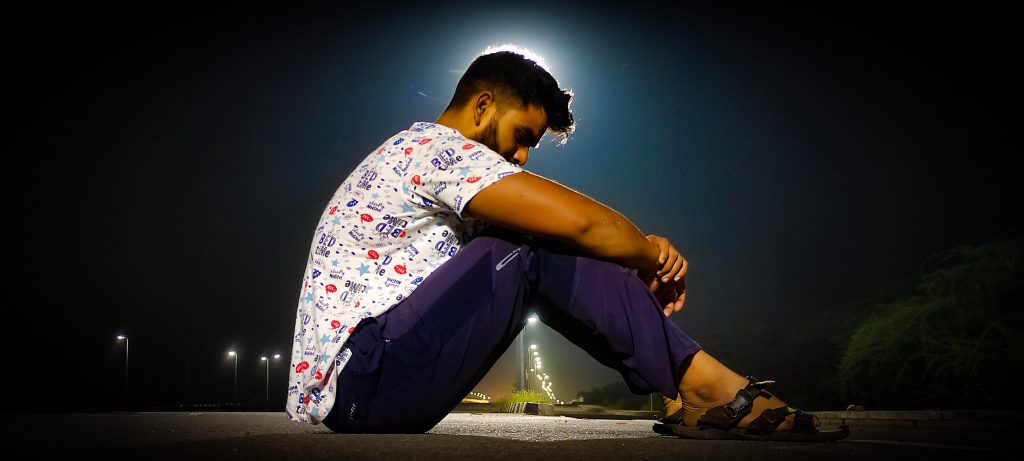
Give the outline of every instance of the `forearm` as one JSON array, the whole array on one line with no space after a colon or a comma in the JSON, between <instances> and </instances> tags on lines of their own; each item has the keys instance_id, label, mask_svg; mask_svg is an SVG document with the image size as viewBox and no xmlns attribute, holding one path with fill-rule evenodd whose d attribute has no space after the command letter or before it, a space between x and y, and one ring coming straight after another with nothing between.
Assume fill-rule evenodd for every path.
<instances>
[{"instance_id":1,"label":"forearm","mask_svg":"<svg viewBox=\"0 0 1024 461\"><path fill-rule=\"evenodd\" d=\"M611 209L607 209L603 216L594 220L586 226L572 243L579 248L596 258L615 262L629 268L638 269L639 274L653 274L661 268L658 259L660 251L658 245L648 240L644 234L631 222L625 217Z\"/></svg>"}]
</instances>

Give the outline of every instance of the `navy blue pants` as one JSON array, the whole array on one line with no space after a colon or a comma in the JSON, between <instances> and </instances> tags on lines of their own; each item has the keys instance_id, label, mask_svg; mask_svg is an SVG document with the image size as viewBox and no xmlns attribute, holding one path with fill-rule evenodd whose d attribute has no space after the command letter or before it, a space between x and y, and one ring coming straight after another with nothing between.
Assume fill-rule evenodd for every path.
<instances>
[{"instance_id":1,"label":"navy blue pants","mask_svg":"<svg viewBox=\"0 0 1024 461\"><path fill-rule=\"evenodd\" d=\"M536 311L540 320L594 357L599 362L620 372L631 392L641 395L656 391L675 399L683 371L679 366L701 347L665 316L656 298L634 272L616 263L585 257L577 250L557 242L534 238L492 226L470 241L451 258L432 272L410 296L382 315L362 320L345 344L354 352L338 377L336 401L323 424L337 433L424 433L441 421L483 378L526 326L528 306Z\"/></svg>"}]
</instances>

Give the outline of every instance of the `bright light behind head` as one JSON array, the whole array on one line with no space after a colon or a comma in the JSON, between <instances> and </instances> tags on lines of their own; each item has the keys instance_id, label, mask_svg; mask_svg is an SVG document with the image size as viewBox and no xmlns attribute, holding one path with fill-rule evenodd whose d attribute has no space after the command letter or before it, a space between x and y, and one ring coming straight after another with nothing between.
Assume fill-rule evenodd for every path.
<instances>
[{"instance_id":1,"label":"bright light behind head","mask_svg":"<svg viewBox=\"0 0 1024 461\"><path fill-rule=\"evenodd\" d=\"M485 51L480 54L481 56L497 52L507 51L519 54L535 62L546 71L551 74L551 72L543 57L536 53L526 48L510 43L499 45L489 45Z\"/></svg>"}]
</instances>

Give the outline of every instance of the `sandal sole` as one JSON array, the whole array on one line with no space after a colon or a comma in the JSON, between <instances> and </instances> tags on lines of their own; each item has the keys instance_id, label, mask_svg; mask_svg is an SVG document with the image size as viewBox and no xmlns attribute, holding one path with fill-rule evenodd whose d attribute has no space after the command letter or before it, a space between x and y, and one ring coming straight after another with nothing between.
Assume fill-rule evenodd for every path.
<instances>
[{"instance_id":1,"label":"sandal sole","mask_svg":"<svg viewBox=\"0 0 1024 461\"><path fill-rule=\"evenodd\" d=\"M850 436L849 426L842 426L834 430L818 430L815 434L801 433L794 433L787 431L774 432L768 436L748 434L745 429L735 429L728 431L711 428L702 429L671 424L655 424L652 429L659 434L684 438L706 440L743 440L766 441L803 442L828 442L840 440Z\"/></svg>"},{"instance_id":2,"label":"sandal sole","mask_svg":"<svg viewBox=\"0 0 1024 461\"><path fill-rule=\"evenodd\" d=\"M654 424L653 430L659 434L681 438L697 439L704 440L739 440L743 439L741 434L724 431L719 429L709 428L702 429L698 428L672 424Z\"/></svg>"}]
</instances>

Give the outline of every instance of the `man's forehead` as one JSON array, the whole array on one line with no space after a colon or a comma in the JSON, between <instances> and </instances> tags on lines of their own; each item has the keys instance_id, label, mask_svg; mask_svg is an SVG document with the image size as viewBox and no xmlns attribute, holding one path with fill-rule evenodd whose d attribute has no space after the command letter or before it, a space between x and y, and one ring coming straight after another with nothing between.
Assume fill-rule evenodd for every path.
<instances>
[{"instance_id":1,"label":"man's forehead","mask_svg":"<svg viewBox=\"0 0 1024 461\"><path fill-rule=\"evenodd\" d=\"M531 105L526 107L525 112L521 110L517 121L527 128L534 137L536 141L540 140L547 129L548 119L542 106Z\"/></svg>"}]
</instances>

